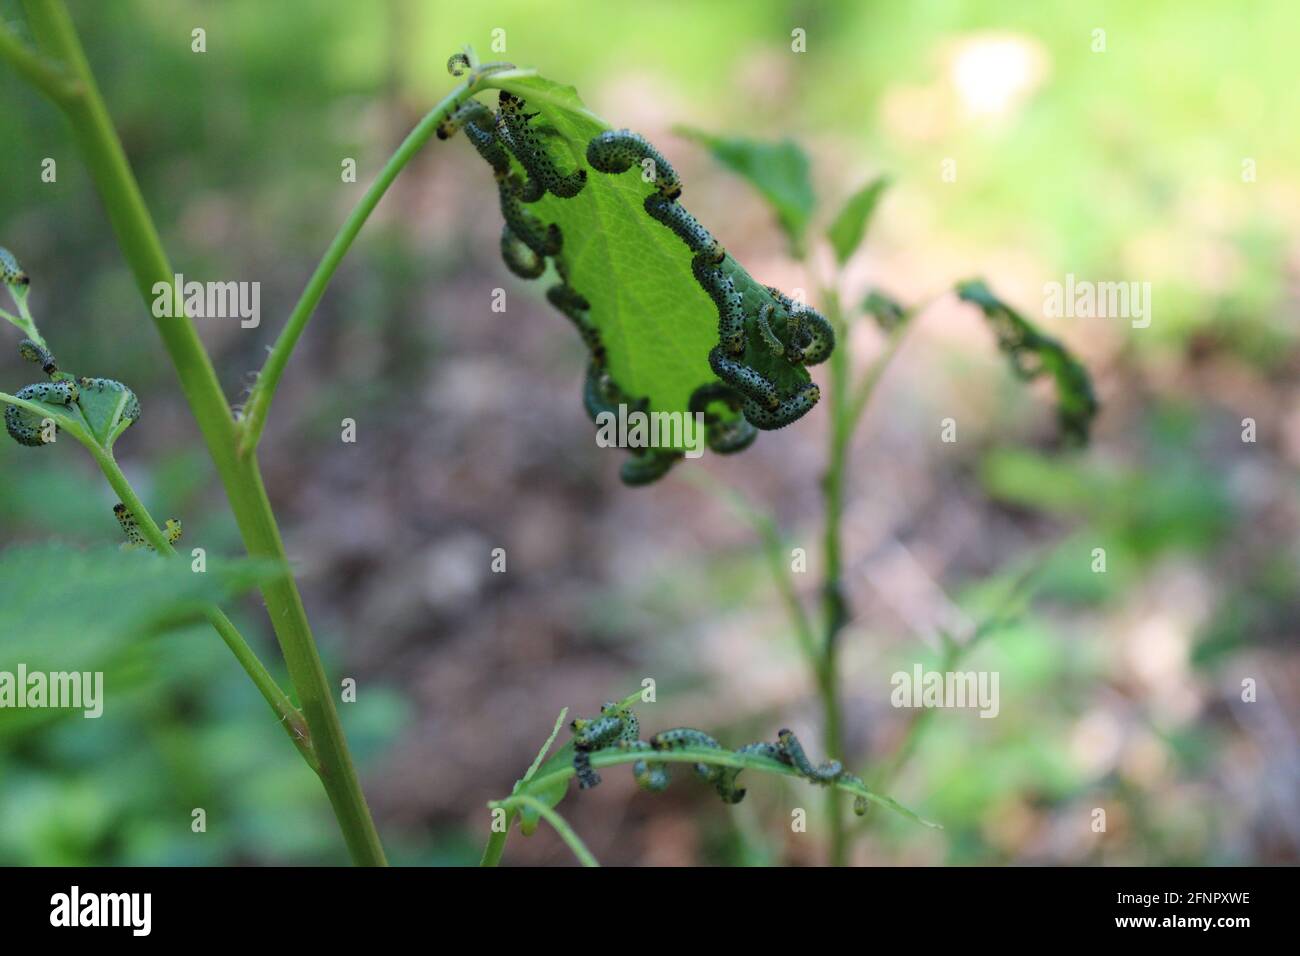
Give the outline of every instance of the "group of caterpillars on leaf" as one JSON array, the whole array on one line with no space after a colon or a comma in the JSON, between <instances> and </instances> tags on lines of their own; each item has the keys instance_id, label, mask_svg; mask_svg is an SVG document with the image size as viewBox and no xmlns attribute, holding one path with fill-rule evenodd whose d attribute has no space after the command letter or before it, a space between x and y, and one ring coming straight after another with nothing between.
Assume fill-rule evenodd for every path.
<instances>
[{"instance_id":1,"label":"group of caterpillars on leaf","mask_svg":"<svg viewBox=\"0 0 1300 956\"><path fill-rule=\"evenodd\" d=\"M140 403L132 390L122 383L111 379L74 376L60 370L56 359L46 345L27 337L19 343L18 350L22 357L40 367L51 380L24 386L15 393L15 398L66 408L70 413L93 396L113 396L117 422L123 429L139 419L141 412ZM54 419L15 405L5 405L6 432L18 443L30 447L40 447L53 442L59 427ZM25 299L30 286L30 279L9 250L0 246L0 283L9 289L16 301ZM125 549L150 548L133 514L120 502L113 510L127 538ZM169 542L174 543L181 537L181 523L175 519L168 519L165 530Z\"/></svg>"},{"instance_id":2,"label":"group of caterpillars on leaf","mask_svg":"<svg viewBox=\"0 0 1300 956\"><path fill-rule=\"evenodd\" d=\"M571 722L574 749L573 766L580 789L588 789L600 784L601 778L591 765L592 753L606 749L652 753L688 748L723 749L716 739L704 732L693 728L675 728L657 733L647 741L640 740L640 722L631 707L617 702L605 702L598 717L588 719L578 718ZM737 755L765 757L793 768L804 778L819 785L847 783L865 787L861 778L846 771L840 762L832 760L813 766L793 732L782 728L775 743L755 742L734 750ZM737 778L744 768L698 763L693 766L696 774L714 787L725 804L740 803L747 791L737 786ZM633 763L633 775L641 789L661 793L671 782L667 764L648 756ZM867 812L867 798L857 793L853 811L860 816Z\"/></svg>"},{"instance_id":3,"label":"group of caterpillars on leaf","mask_svg":"<svg viewBox=\"0 0 1300 956\"><path fill-rule=\"evenodd\" d=\"M752 444L759 429L777 429L803 416L819 399L819 388L807 379L783 388L770 372L779 363L796 368L825 361L834 346L833 326L815 309L795 303L776 288L766 287L769 300L747 311L744 298L724 264L728 256L719 242L678 202L683 184L671 165L646 139L629 130L608 131L595 136L587 145L586 161L596 171L614 175L638 166L655 185L644 201L645 212L680 238L693 255L690 266L693 277L718 308L718 344L707 357L718 379L696 389L689 399L688 412L703 415L706 442L717 454L737 453ZM549 193L565 200L577 196L587 184L587 170L560 171L543 140L544 130L531 123L537 116L520 97L502 89L495 114L472 97L456 107L439 126L436 135L445 140L461 129L495 174L504 224L500 251L509 270L524 279L537 279L551 259L561 280L547 290L547 299L576 326L590 354L583 389L583 405L594 422L601 413L618 413L618 406L647 412L650 400L629 396L612 378L599 329L590 317L591 303L570 283L559 226L545 223L524 207ZM684 453L668 448L635 448L619 472L628 485L648 484L665 475ZM456 54L447 62L450 73L459 75L472 65L466 54ZM512 170L511 155L524 173Z\"/></svg>"}]
</instances>

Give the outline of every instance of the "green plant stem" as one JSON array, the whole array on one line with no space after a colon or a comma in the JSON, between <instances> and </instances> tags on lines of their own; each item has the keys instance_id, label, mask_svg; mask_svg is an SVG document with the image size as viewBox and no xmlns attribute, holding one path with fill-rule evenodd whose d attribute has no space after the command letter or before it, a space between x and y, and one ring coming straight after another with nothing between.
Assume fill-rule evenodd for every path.
<instances>
[{"instance_id":1,"label":"green plant stem","mask_svg":"<svg viewBox=\"0 0 1300 956\"><path fill-rule=\"evenodd\" d=\"M827 469L822 480L824 509L822 612L824 637L816 673L823 709L823 743L825 751L844 759L842 724L838 683L838 635L849 615L843 591L841 526L847 450L851 434L848 391L850 375L846 329L837 294L829 290L825 294L827 316L841 345L832 352L829 364L830 402L830 443ZM827 797L826 809L830 819L830 862L832 866L845 866L849 852L849 839L840 803L831 792Z\"/></svg>"},{"instance_id":2,"label":"green plant stem","mask_svg":"<svg viewBox=\"0 0 1300 956\"><path fill-rule=\"evenodd\" d=\"M517 815L515 807L508 807L506 813L503 830L491 830L480 861L480 867L493 867L498 866L502 858L510 830Z\"/></svg>"},{"instance_id":3,"label":"green plant stem","mask_svg":"<svg viewBox=\"0 0 1300 956\"><path fill-rule=\"evenodd\" d=\"M65 105L83 93L83 89L74 76L65 71L59 63L52 61L30 47L19 38L8 25L0 20L0 58L8 61L21 76L55 102Z\"/></svg>"},{"instance_id":4,"label":"green plant stem","mask_svg":"<svg viewBox=\"0 0 1300 956\"><path fill-rule=\"evenodd\" d=\"M533 809L552 826L584 867L600 867L599 863L594 856L565 820L547 804L527 794L523 794L490 803L490 807L511 810L526 806ZM506 824L508 829L512 817L508 814Z\"/></svg>"},{"instance_id":5,"label":"green plant stem","mask_svg":"<svg viewBox=\"0 0 1300 956\"><path fill-rule=\"evenodd\" d=\"M319 773L320 763L312 745L309 729L303 717L266 668L243 636L221 609L214 605L205 609L204 614L272 709L291 740L311 767ZM118 465L111 451L102 448L93 442L86 443L107 481L121 501L134 516L144 537L157 552L172 558L179 557L166 535L139 498Z\"/></svg>"},{"instance_id":6,"label":"green plant stem","mask_svg":"<svg viewBox=\"0 0 1300 956\"><path fill-rule=\"evenodd\" d=\"M175 279L153 222L87 62L79 38L61 0L25 0L28 19L42 51L60 61L82 86L79 95L62 105L141 294L150 304L156 283L170 288ZM357 864L383 865L386 861L350 755L343 729L295 582L289 574L260 588L321 765L319 774L352 857ZM236 426L211 362L189 318L183 317L154 319L228 497L249 555L288 562L254 454L241 459L236 453Z\"/></svg>"},{"instance_id":7,"label":"green plant stem","mask_svg":"<svg viewBox=\"0 0 1300 956\"><path fill-rule=\"evenodd\" d=\"M742 517L748 521L760 538L771 575L793 626L800 649L813 667L817 668L820 655L812 624L800 600L787 559L786 544L772 518L759 510L740 492L721 484L705 472L694 469L682 471L685 480L723 499Z\"/></svg>"},{"instance_id":8,"label":"green plant stem","mask_svg":"<svg viewBox=\"0 0 1300 956\"><path fill-rule=\"evenodd\" d=\"M591 753L591 767L602 768L630 763L647 759L662 763L704 764L744 769L808 780L792 767L768 758L719 749L693 747L659 751L649 755L643 751L612 749ZM943 829L940 825L926 820L893 799L862 784L846 780L839 780L823 785L834 796L837 791L863 797L872 803L884 807L928 828ZM499 803L505 805L515 798L553 791L556 785L575 776L575 770L570 762L534 778L509 797ZM494 867L500 860L508 837L510 816L505 831L490 834L481 865Z\"/></svg>"},{"instance_id":9,"label":"green plant stem","mask_svg":"<svg viewBox=\"0 0 1300 956\"><path fill-rule=\"evenodd\" d=\"M838 670L838 638L850 614L844 594L842 541L841 532L849 453L856 429L882 376L892 361L912 323L909 319L892 332L884 350L856 383L852 382L847 345L847 327L836 292L825 290L826 311L841 344L830 357L831 419L828 464L823 480L825 518L823 545L824 581L822 591L824 638L817 674L824 715L824 745L827 753L844 756ZM828 799L827 808L831 821L831 864L841 866L848 860L854 833L846 828L842 810L836 800Z\"/></svg>"},{"instance_id":10,"label":"green plant stem","mask_svg":"<svg viewBox=\"0 0 1300 956\"><path fill-rule=\"evenodd\" d=\"M420 120L393 154L335 236L308 282L258 376L239 425L239 455L244 456L257 446L264 428L270 405L291 354L345 255L384 195L403 169L433 135L442 121L472 94L482 76L474 71L436 106Z\"/></svg>"}]
</instances>

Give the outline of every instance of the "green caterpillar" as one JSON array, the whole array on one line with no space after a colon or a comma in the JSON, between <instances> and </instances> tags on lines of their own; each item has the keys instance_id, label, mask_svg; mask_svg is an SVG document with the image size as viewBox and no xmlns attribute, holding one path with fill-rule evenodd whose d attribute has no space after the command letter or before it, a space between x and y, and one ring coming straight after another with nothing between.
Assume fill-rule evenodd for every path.
<instances>
[{"instance_id":1,"label":"green caterpillar","mask_svg":"<svg viewBox=\"0 0 1300 956\"><path fill-rule=\"evenodd\" d=\"M0 247L0 282L12 289L27 287L30 283L30 279L20 266L16 258L8 249Z\"/></svg>"},{"instance_id":2,"label":"green caterpillar","mask_svg":"<svg viewBox=\"0 0 1300 956\"><path fill-rule=\"evenodd\" d=\"M607 702L601 707L601 716L589 720L578 718L571 722L574 750L574 767L580 789L588 789L601 783L601 776L590 766L590 751L621 744L630 744L637 742L639 734L639 720L630 708L620 706L617 702Z\"/></svg>"},{"instance_id":3,"label":"green caterpillar","mask_svg":"<svg viewBox=\"0 0 1300 956\"><path fill-rule=\"evenodd\" d=\"M540 256L525 244L507 225L503 225L500 241L500 247L503 260L510 271L521 278L530 280L540 277L545 270L546 260L544 256Z\"/></svg>"},{"instance_id":4,"label":"green caterpillar","mask_svg":"<svg viewBox=\"0 0 1300 956\"><path fill-rule=\"evenodd\" d=\"M601 778L591 766L591 754L597 750L616 747L625 751L653 753L690 748L722 750L722 746L714 737L696 728L678 727L656 733L646 742L638 739L640 724L631 708L614 702L605 702L599 717L592 719L575 719L571 724L574 751L573 764L580 790L599 785ZM814 767L796 737L789 729L782 728L775 743L755 742L736 749L738 755L764 757L792 767L804 778L819 785L850 783L866 789L860 778L845 771L841 763L832 759ZM712 785L725 803L736 804L742 801L747 791L737 785L738 776L746 768L697 763L692 767L697 776ZM658 793L667 788L671 780L667 764L648 756L632 763L633 778L642 789ZM867 797L855 794L854 813L864 815L867 809Z\"/></svg>"},{"instance_id":5,"label":"green caterpillar","mask_svg":"<svg viewBox=\"0 0 1300 956\"><path fill-rule=\"evenodd\" d=\"M52 376L58 372L57 362L51 352L39 344L29 339L24 339L19 345L19 353L25 359L39 365L46 374Z\"/></svg>"},{"instance_id":6,"label":"green caterpillar","mask_svg":"<svg viewBox=\"0 0 1300 956\"><path fill-rule=\"evenodd\" d=\"M650 193L642 204L649 215L672 231L685 243L692 253L704 256L707 262L718 265L725 257L725 250L712 234L680 204L658 193Z\"/></svg>"},{"instance_id":7,"label":"green caterpillar","mask_svg":"<svg viewBox=\"0 0 1300 956\"><path fill-rule=\"evenodd\" d=\"M855 775L845 772L841 763L833 760L825 762L815 767L810 762L796 736L788 729L783 729L778 732L777 759L793 767L802 775L811 781L820 785L827 785L837 782L846 782L865 787L863 781ZM861 795L855 795L853 807L855 815L862 816L867 812L867 799Z\"/></svg>"},{"instance_id":8,"label":"green caterpillar","mask_svg":"<svg viewBox=\"0 0 1300 956\"><path fill-rule=\"evenodd\" d=\"M510 177L498 174L498 186L502 216L510 230L538 256L546 257L559 255L562 245L562 235L558 226L554 224L544 226L533 214L524 209L519 200L520 185Z\"/></svg>"},{"instance_id":9,"label":"green caterpillar","mask_svg":"<svg viewBox=\"0 0 1300 956\"><path fill-rule=\"evenodd\" d=\"M5 411L5 422L8 433L17 442L28 447L39 447L46 444L41 428L46 417L14 405L7 405ZM36 383L23 387L16 393L16 397L23 400L42 402L53 405L68 406L77 401L79 394L77 383L70 381L60 380L46 383ZM55 432L59 430L55 424Z\"/></svg>"},{"instance_id":10,"label":"green caterpillar","mask_svg":"<svg viewBox=\"0 0 1300 956\"><path fill-rule=\"evenodd\" d=\"M588 142L588 162L600 172L615 173L625 171L636 161L647 158L668 171L656 179L657 189L644 199L645 212L675 234L692 254L690 272L718 309L718 344L709 354L710 367L722 382L740 395L735 405L749 425L758 429L778 429L804 416L820 399L820 390L805 376L791 376L788 371L824 362L835 348L833 325L815 309L797 304L775 288L763 287L762 294L772 299L746 309L744 292L733 277L734 262L728 266L725 248L677 200L682 184L670 165L640 135L624 130L601 133ZM724 443L753 442L747 430L736 429L720 440ZM748 281L741 270L734 274Z\"/></svg>"},{"instance_id":11,"label":"green caterpillar","mask_svg":"<svg viewBox=\"0 0 1300 956\"><path fill-rule=\"evenodd\" d=\"M602 173L620 173L626 171L635 164L644 166L646 159L651 162L652 180L663 197L668 200L676 200L682 194L682 183L671 165L645 138L630 130L605 131L589 142L586 153L588 163Z\"/></svg>"},{"instance_id":12,"label":"green caterpillar","mask_svg":"<svg viewBox=\"0 0 1300 956\"><path fill-rule=\"evenodd\" d=\"M732 454L743 450L751 445L758 435L757 429L742 415L734 415L729 419L709 411L713 403L721 403L734 413L741 410L742 398L735 390L719 382L713 382L697 388L690 397L688 407L691 414L700 414L704 416L706 442L711 450L720 454Z\"/></svg>"},{"instance_id":13,"label":"green caterpillar","mask_svg":"<svg viewBox=\"0 0 1300 956\"><path fill-rule=\"evenodd\" d=\"M692 272L698 283L714 302L719 314L719 337L721 347L729 354L735 356L743 353L745 346L745 333L743 297L736 288L734 280L715 265L710 263L707 256L697 255L692 258Z\"/></svg>"},{"instance_id":14,"label":"green caterpillar","mask_svg":"<svg viewBox=\"0 0 1300 956\"><path fill-rule=\"evenodd\" d=\"M561 198L571 198L579 193L586 184L586 170L581 168L568 175L561 174L548 153L537 132L528 122L538 114L525 112L527 102L503 89L499 95L496 122L497 134L519 161L530 177L539 181L545 190Z\"/></svg>"},{"instance_id":15,"label":"green caterpillar","mask_svg":"<svg viewBox=\"0 0 1300 956\"><path fill-rule=\"evenodd\" d=\"M135 550L141 548L155 550L147 541L133 512L128 509L125 504L119 503L114 506L114 514L128 541L122 546L124 550ZM169 544L174 544L182 537L182 528L180 520L172 518L166 521L164 529Z\"/></svg>"}]
</instances>

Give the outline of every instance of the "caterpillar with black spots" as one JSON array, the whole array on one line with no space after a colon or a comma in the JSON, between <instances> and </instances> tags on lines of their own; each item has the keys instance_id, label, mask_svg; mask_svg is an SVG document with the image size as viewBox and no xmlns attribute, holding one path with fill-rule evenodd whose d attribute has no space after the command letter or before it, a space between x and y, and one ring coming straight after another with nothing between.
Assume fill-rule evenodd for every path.
<instances>
[{"instance_id":1,"label":"caterpillar with black spots","mask_svg":"<svg viewBox=\"0 0 1300 956\"><path fill-rule=\"evenodd\" d=\"M155 550L145 537L133 512L124 504L120 502L113 507L114 514L127 539L126 543L122 546L124 550L133 550L143 548L150 550ZM167 520L163 529L169 544L175 544L182 535L182 525L178 519L171 518Z\"/></svg>"},{"instance_id":2,"label":"caterpillar with black spots","mask_svg":"<svg viewBox=\"0 0 1300 956\"><path fill-rule=\"evenodd\" d=\"M6 429L11 437L20 444L31 447L40 447L46 444L44 424L46 417L19 406L7 405L5 411ZM76 402L79 395L79 389L75 381L59 380L28 385L19 390L14 397L28 401L41 402L52 405L69 406ZM54 430L59 431L56 423Z\"/></svg>"},{"instance_id":3,"label":"caterpillar with black spots","mask_svg":"<svg viewBox=\"0 0 1300 956\"><path fill-rule=\"evenodd\" d=\"M586 153L588 163L598 171L611 174L625 172L635 164L641 166L648 181L653 182L663 199L676 200L682 193L682 182L671 165L644 137L628 129L604 131L589 142Z\"/></svg>"},{"instance_id":4,"label":"caterpillar with black spots","mask_svg":"<svg viewBox=\"0 0 1300 956\"><path fill-rule=\"evenodd\" d=\"M8 286L13 290L25 288L30 284L30 279L19 264L15 256L6 248L0 246L0 283Z\"/></svg>"},{"instance_id":5,"label":"caterpillar with black spots","mask_svg":"<svg viewBox=\"0 0 1300 956\"><path fill-rule=\"evenodd\" d=\"M499 94L496 121L497 134L518 160L530 177L538 180L546 190L560 198L573 198L586 186L587 170L580 168L569 174L561 174L542 141L539 133L529 122L539 114L526 112L526 101L503 89Z\"/></svg>"},{"instance_id":6,"label":"caterpillar with black spots","mask_svg":"<svg viewBox=\"0 0 1300 956\"><path fill-rule=\"evenodd\" d=\"M735 390L719 382L712 382L698 388L691 395L688 405L690 413L703 415L706 432L706 442L711 450L720 454L734 454L750 446L757 437L757 429L741 414L742 398ZM719 415L712 411L712 407L716 403L722 404L734 414L729 418Z\"/></svg>"}]
</instances>

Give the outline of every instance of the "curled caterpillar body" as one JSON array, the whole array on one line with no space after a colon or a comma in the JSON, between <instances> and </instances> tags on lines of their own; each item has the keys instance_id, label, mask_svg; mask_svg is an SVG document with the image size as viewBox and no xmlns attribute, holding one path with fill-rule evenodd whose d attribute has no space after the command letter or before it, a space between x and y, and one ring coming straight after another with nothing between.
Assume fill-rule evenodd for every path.
<instances>
[{"instance_id":1,"label":"curled caterpillar body","mask_svg":"<svg viewBox=\"0 0 1300 956\"><path fill-rule=\"evenodd\" d=\"M576 778L580 789L590 789L600 784L602 780L601 776L591 767L589 751L575 749L573 764Z\"/></svg>"},{"instance_id":2,"label":"curled caterpillar body","mask_svg":"<svg viewBox=\"0 0 1300 956\"><path fill-rule=\"evenodd\" d=\"M747 789L737 787L736 783L739 775L745 769L740 767L715 767L712 783L724 802L732 805L740 803L747 793ZM754 755L780 759L779 746L765 742L756 742L744 746L734 751L739 755Z\"/></svg>"},{"instance_id":3,"label":"curled caterpillar body","mask_svg":"<svg viewBox=\"0 0 1300 956\"><path fill-rule=\"evenodd\" d=\"M544 226L538 218L523 208L519 201L516 183L506 176L498 175L498 185L501 211L508 228L539 257L558 255L562 245L562 235L557 225L552 224Z\"/></svg>"},{"instance_id":4,"label":"curled caterpillar body","mask_svg":"<svg viewBox=\"0 0 1300 956\"><path fill-rule=\"evenodd\" d=\"M548 288L546 295L549 302L569 319L578 330L595 364L603 368L605 360L605 351L598 328L589 319L590 304L581 294L565 283L558 283Z\"/></svg>"},{"instance_id":5,"label":"curled caterpillar body","mask_svg":"<svg viewBox=\"0 0 1300 956\"><path fill-rule=\"evenodd\" d=\"M707 444L712 451L721 454L732 454L747 448L757 438L757 429L740 413L729 419L711 412L709 406L716 402L724 403L734 414L740 412L742 397L733 389L718 382L713 382L696 389L691 395L688 405L691 414L704 414Z\"/></svg>"},{"instance_id":6,"label":"curled caterpillar body","mask_svg":"<svg viewBox=\"0 0 1300 956\"><path fill-rule=\"evenodd\" d=\"M510 167L508 155L494 132L494 122L491 112L475 101L471 101L474 108L463 124L466 136L479 154L492 168L495 175L499 176L508 174ZM464 109L472 105L467 103ZM443 133L440 127L439 134Z\"/></svg>"},{"instance_id":7,"label":"curled caterpillar body","mask_svg":"<svg viewBox=\"0 0 1300 956\"><path fill-rule=\"evenodd\" d=\"M723 349L734 357L744 353L746 342L744 323L743 298L736 288L734 280L714 264L704 252L692 258L692 272L697 282L711 298L717 308L719 316L719 340Z\"/></svg>"},{"instance_id":8,"label":"curled caterpillar body","mask_svg":"<svg viewBox=\"0 0 1300 956\"><path fill-rule=\"evenodd\" d=\"M580 789L589 789L601 783L601 777L590 765L590 752L614 745L625 747L636 742L639 731L639 722L632 710L620 706L615 702L606 702L602 707L600 716L593 719L576 718L570 725L573 736L575 776L578 780Z\"/></svg>"},{"instance_id":9,"label":"curled caterpillar body","mask_svg":"<svg viewBox=\"0 0 1300 956\"><path fill-rule=\"evenodd\" d=\"M764 303L760 308L756 321L761 341L776 356L785 356L786 348L784 344L776 335L771 327L770 320L776 309L771 303Z\"/></svg>"},{"instance_id":10,"label":"curled caterpillar body","mask_svg":"<svg viewBox=\"0 0 1300 956\"><path fill-rule=\"evenodd\" d=\"M31 281L23 270L14 256L8 249L0 247L0 283L7 285L14 289L28 286Z\"/></svg>"},{"instance_id":11,"label":"curled caterpillar body","mask_svg":"<svg viewBox=\"0 0 1300 956\"><path fill-rule=\"evenodd\" d=\"M825 361L834 349L835 339L833 326L819 311L802 303L797 303L776 287L768 286L767 290L777 301L787 314L785 355L794 364L814 365Z\"/></svg>"},{"instance_id":12,"label":"curled caterpillar body","mask_svg":"<svg viewBox=\"0 0 1300 956\"><path fill-rule=\"evenodd\" d=\"M779 401L775 408L769 407L745 396L742 402L742 410L746 419L759 430L774 430L784 427L799 419L814 407L820 398L820 390L816 384L809 382L791 397Z\"/></svg>"},{"instance_id":13,"label":"curled caterpillar body","mask_svg":"<svg viewBox=\"0 0 1300 956\"><path fill-rule=\"evenodd\" d=\"M624 484L634 487L653 483L668 473L676 462L683 456L681 452L652 448L634 450L630 456L620 467L620 479Z\"/></svg>"},{"instance_id":14,"label":"curled caterpillar body","mask_svg":"<svg viewBox=\"0 0 1300 956\"><path fill-rule=\"evenodd\" d=\"M586 170L581 168L567 175L560 173L536 130L528 124L535 114L525 113L526 105L524 100L502 89L499 95L496 123L497 133L524 167L530 177L538 180L547 191L561 198L571 198L579 193L586 184Z\"/></svg>"},{"instance_id":15,"label":"curled caterpillar body","mask_svg":"<svg viewBox=\"0 0 1300 956\"><path fill-rule=\"evenodd\" d=\"M546 266L546 259L535 252L515 235L508 224L503 224L500 242L502 257L509 270L522 279L536 279L544 273Z\"/></svg>"},{"instance_id":16,"label":"curled caterpillar body","mask_svg":"<svg viewBox=\"0 0 1300 956\"><path fill-rule=\"evenodd\" d=\"M453 76L460 77L473 66L468 55L464 52L459 52L450 56L447 62L447 70Z\"/></svg>"},{"instance_id":17,"label":"curled caterpillar body","mask_svg":"<svg viewBox=\"0 0 1300 956\"><path fill-rule=\"evenodd\" d=\"M676 200L682 193L682 183L671 165L650 143L637 133L625 129L614 131L606 131L595 137L589 142L586 153L588 163L600 172L609 173L620 173L626 171L636 163L648 172L659 193L668 200ZM650 165L648 169L644 165L648 159Z\"/></svg>"},{"instance_id":18,"label":"curled caterpillar body","mask_svg":"<svg viewBox=\"0 0 1300 956\"><path fill-rule=\"evenodd\" d=\"M781 401L777 388L768 378L753 368L727 355L720 346L716 346L711 350L708 358L712 369L725 383L738 391L752 403L773 411L780 407Z\"/></svg>"},{"instance_id":19,"label":"curled caterpillar body","mask_svg":"<svg viewBox=\"0 0 1300 956\"><path fill-rule=\"evenodd\" d=\"M15 405L7 405L5 409L5 422L8 433L17 443L31 447L41 447L46 443L42 427L45 417ZM15 398L63 406L72 405L80 395L76 382L60 380L52 382L31 384L17 391Z\"/></svg>"},{"instance_id":20,"label":"curled caterpillar body","mask_svg":"<svg viewBox=\"0 0 1300 956\"><path fill-rule=\"evenodd\" d=\"M725 248L684 207L658 193L650 193L642 204L649 215L672 231L685 243L692 253L703 255L706 262L713 264L721 263L725 257Z\"/></svg>"},{"instance_id":21,"label":"curled caterpillar body","mask_svg":"<svg viewBox=\"0 0 1300 956\"><path fill-rule=\"evenodd\" d=\"M833 782L843 776L843 765L838 761L831 760L814 767L808 759L796 736L789 729L782 729L778 735L778 758L796 769L801 775L814 782L824 784Z\"/></svg>"}]
</instances>

